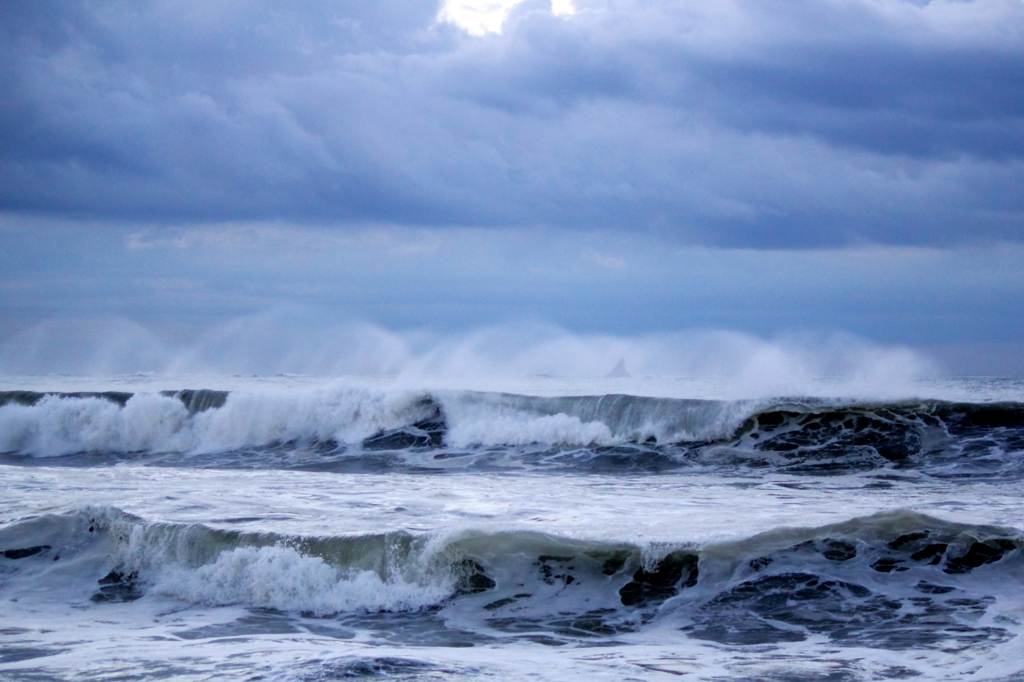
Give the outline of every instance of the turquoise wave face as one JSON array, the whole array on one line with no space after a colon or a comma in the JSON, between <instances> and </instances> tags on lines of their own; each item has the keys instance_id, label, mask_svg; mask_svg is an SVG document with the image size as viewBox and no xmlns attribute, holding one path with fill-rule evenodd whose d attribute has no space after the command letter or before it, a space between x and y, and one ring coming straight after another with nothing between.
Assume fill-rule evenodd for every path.
<instances>
[{"instance_id":1,"label":"turquoise wave face","mask_svg":"<svg viewBox=\"0 0 1024 682\"><path fill-rule=\"evenodd\" d=\"M313 618L319 627L375 632L374 622L406 623L413 641L429 626L436 641L523 639L566 643L614 638L651 631L674 632L674 637L734 645L780 644L824 637L839 647L985 649L1008 641L1017 635L1017 622L1000 613L1016 608L1010 596L1021 589L1022 536L1019 530L955 523L908 512L883 513L811 529L778 528L727 543L696 545L590 541L534 531L466 531L437 536L402 531L338 536L292 536L258 530L239 532L196 524L152 523L109 507L93 507L69 514L43 516L6 526L0 531L2 592L14 599L60 577L66 603L112 604L162 598L209 606L238 604L279 614L263 625L276 628L282 617L300 623ZM249 634L260 627L246 620Z\"/></svg>"}]
</instances>

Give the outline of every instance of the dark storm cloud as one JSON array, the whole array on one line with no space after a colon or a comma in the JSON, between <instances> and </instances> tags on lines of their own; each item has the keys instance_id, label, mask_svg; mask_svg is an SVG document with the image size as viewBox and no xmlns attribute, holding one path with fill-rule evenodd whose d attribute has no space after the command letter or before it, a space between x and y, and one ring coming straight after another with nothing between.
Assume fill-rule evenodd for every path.
<instances>
[{"instance_id":1,"label":"dark storm cloud","mask_svg":"<svg viewBox=\"0 0 1024 682\"><path fill-rule=\"evenodd\" d=\"M165 2L45 2L10 0L0 5L0 180L0 208L103 218L187 221L278 219L335 223L377 221L414 225L548 225L652 230L690 242L754 246L821 246L863 241L950 244L982 238L1024 240L1024 129L1024 3L1014 0L914 3L897 0L796 0L765 2L577 2L574 17L557 17L531 1L516 7L502 34L474 38L436 22L437 2Z\"/></svg>"}]
</instances>

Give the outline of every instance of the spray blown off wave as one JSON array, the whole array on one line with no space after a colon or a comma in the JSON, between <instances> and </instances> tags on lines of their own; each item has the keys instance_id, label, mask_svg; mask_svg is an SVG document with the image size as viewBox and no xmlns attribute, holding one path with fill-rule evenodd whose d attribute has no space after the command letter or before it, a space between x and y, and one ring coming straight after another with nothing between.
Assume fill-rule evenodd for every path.
<instances>
[{"instance_id":1,"label":"spray blown off wave","mask_svg":"<svg viewBox=\"0 0 1024 682\"><path fill-rule=\"evenodd\" d=\"M104 320L93 323L49 321L0 343L0 374L52 373L97 375L151 372L162 374L277 375L282 373L327 376L395 376L412 385L426 381L452 389L506 390L507 380L526 376L603 377L622 362L622 374L661 377L724 377L740 396L808 394L808 384L814 377L842 377L843 395L899 395L914 379L934 374L935 366L925 355L904 347L884 347L850 335L790 335L768 340L729 330L697 330L640 336L582 335L539 323L484 327L461 334L393 331L369 324L325 325L324 315L276 311L231 321L181 343L161 338L158 333L126 320Z\"/></svg>"},{"instance_id":2,"label":"spray blown off wave","mask_svg":"<svg viewBox=\"0 0 1024 682\"><path fill-rule=\"evenodd\" d=\"M739 401L693 400L613 395L550 398L460 391L422 392L318 389L286 392L184 390L158 393L76 393L50 394L22 391L0 393L0 450L13 463L24 457L63 457L67 463L95 464L98 458L190 466L350 469L427 467L442 470L476 467L515 466L659 470L697 465L766 467L798 473L846 472L891 467L921 469L936 475L961 476L1020 474L1024 464L1024 404L923 401L875 403L814 399Z\"/></svg>"}]
</instances>

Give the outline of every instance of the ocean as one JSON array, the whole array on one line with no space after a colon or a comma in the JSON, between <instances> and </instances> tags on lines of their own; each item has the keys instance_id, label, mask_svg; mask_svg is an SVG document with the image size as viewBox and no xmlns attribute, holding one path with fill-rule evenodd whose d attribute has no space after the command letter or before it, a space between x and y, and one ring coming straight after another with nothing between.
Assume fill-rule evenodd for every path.
<instances>
[{"instance_id":1,"label":"ocean","mask_svg":"<svg viewBox=\"0 0 1024 682\"><path fill-rule=\"evenodd\" d=\"M0 383L0 677L5 680L627 680L1024 680L1024 381L992 378L934 379L883 391L832 378L809 381L788 394L749 394L723 380L655 377L573 378L538 376L461 385L388 377L138 376L5 376Z\"/></svg>"}]
</instances>

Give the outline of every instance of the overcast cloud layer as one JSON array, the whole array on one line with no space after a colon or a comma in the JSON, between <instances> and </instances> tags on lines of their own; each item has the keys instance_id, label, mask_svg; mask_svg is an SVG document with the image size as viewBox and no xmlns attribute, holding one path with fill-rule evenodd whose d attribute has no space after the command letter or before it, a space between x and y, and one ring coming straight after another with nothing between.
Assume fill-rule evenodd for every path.
<instances>
[{"instance_id":1,"label":"overcast cloud layer","mask_svg":"<svg viewBox=\"0 0 1024 682\"><path fill-rule=\"evenodd\" d=\"M869 366L950 373L1024 376L1024 0L558 0L501 0L513 8L502 25L489 19L457 24L477 0L404 0L0 0L0 373L161 371L290 372L388 372L443 356L445 372L476 354L446 351L489 338L485 367L509 360L508 371L553 373L528 358L603 374L618 355L639 372L744 371L775 351L805 372L865 372L832 360L843 355L887 359Z\"/></svg>"},{"instance_id":2,"label":"overcast cloud layer","mask_svg":"<svg viewBox=\"0 0 1024 682\"><path fill-rule=\"evenodd\" d=\"M382 223L415 227L488 226L646 231L683 244L783 248L875 243L946 246L1024 239L1024 5L1020 0L935 1L879 0L696 1L580 0L572 16L555 16L547 3L526 1L514 9L500 34L474 36L437 20L439 3L416 0L275 2L6 0L0 4L0 208L9 212L169 223L275 220L336 226Z\"/></svg>"}]
</instances>

